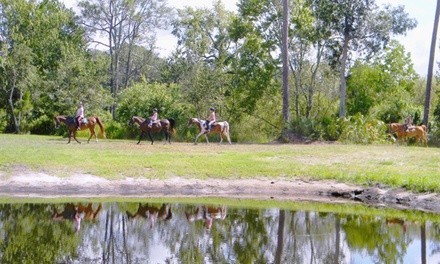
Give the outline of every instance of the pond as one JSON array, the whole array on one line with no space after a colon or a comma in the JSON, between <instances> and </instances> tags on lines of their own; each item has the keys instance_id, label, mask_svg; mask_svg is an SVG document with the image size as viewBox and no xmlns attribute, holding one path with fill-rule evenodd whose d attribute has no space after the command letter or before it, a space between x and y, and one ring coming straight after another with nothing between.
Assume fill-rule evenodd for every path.
<instances>
[{"instance_id":1,"label":"pond","mask_svg":"<svg viewBox=\"0 0 440 264\"><path fill-rule=\"evenodd\" d=\"M118 202L105 202L87 201L67 203L0 203L0 257L2 263L433 263L440 262L440 215L420 212L408 212L357 205L325 205L305 203L251 204L230 202L222 203L203 203L197 202L180 201L172 202L140 201Z\"/></svg>"}]
</instances>

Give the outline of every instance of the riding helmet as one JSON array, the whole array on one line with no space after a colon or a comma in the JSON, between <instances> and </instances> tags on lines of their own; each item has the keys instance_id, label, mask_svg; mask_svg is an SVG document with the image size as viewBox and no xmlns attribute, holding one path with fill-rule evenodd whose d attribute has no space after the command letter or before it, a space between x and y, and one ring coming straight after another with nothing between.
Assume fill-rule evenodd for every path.
<instances>
[{"instance_id":1,"label":"riding helmet","mask_svg":"<svg viewBox=\"0 0 440 264\"><path fill-rule=\"evenodd\" d=\"M215 111L215 108L213 107L210 108L211 111Z\"/></svg>"},{"instance_id":2,"label":"riding helmet","mask_svg":"<svg viewBox=\"0 0 440 264\"><path fill-rule=\"evenodd\" d=\"M156 107L155 109L154 107L153 112L157 112L158 111Z\"/></svg>"}]
</instances>

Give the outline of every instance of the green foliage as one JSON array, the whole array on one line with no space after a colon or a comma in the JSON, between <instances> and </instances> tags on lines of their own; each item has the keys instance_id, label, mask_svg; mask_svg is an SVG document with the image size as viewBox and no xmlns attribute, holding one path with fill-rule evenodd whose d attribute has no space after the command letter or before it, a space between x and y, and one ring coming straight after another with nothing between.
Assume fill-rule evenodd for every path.
<instances>
[{"instance_id":1,"label":"green foliage","mask_svg":"<svg viewBox=\"0 0 440 264\"><path fill-rule=\"evenodd\" d=\"M343 142L359 144L383 143L387 141L387 127L385 123L379 120L369 117L365 117L361 114L357 114L347 118L342 118L339 122L341 133L339 140Z\"/></svg>"},{"instance_id":2,"label":"green foliage","mask_svg":"<svg viewBox=\"0 0 440 264\"><path fill-rule=\"evenodd\" d=\"M140 116L144 118L151 116L153 108L158 108L159 119L165 119L172 118L176 121L177 127L176 129L184 134L187 129L186 127L187 121L191 115L193 107L190 105L182 101L180 95L180 87L174 84L167 85L163 84L149 84L145 82L138 83L126 89L120 94L119 101L119 105L117 113L117 120L124 126L128 126L128 123L132 116ZM131 134L138 134L138 129L133 127L129 130Z\"/></svg>"},{"instance_id":3,"label":"green foliage","mask_svg":"<svg viewBox=\"0 0 440 264\"><path fill-rule=\"evenodd\" d=\"M34 134L45 135L53 134L54 132L54 120L53 118L46 115L42 115L38 117L33 119L28 125L30 133Z\"/></svg>"},{"instance_id":4,"label":"green foliage","mask_svg":"<svg viewBox=\"0 0 440 264\"><path fill-rule=\"evenodd\" d=\"M388 47L380 56L376 57L373 63L369 64L358 61L350 71L351 73L347 83L347 114L352 115L361 114L365 116L370 115L387 123L398 122L410 114L414 117L417 102L413 101L416 81L418 77L413 68L409 54L405 52L404 47L393 40Z\"/></svg>"},{"instance_id":5,"label":"green foliage","mask_svg":"<svg viewBox=\"0 0 440 264\"><path fill-rule=\"evenodd\" d=\"M296 119L292 121L290 125L290 129L295 135L313 140L318 140L333 141L338 140L340 133L340 128L337 117L324 116L320 119L310 119L306 118Z\"/></svg>"}]
</instances>

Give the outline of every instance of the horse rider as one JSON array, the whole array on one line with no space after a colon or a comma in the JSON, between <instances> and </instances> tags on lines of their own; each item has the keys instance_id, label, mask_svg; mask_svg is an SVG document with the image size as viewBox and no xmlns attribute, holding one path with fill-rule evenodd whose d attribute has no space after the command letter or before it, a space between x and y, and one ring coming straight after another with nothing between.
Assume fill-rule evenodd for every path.
<instances>
[{"instance_id":1,"label":"horse rider","mask_svg":"<svg viewBox=\"0 0 440 264\"><path fill-rule=\"evenodd\" d=\"M158 112L157 108L155 108L153 109L153 113L149 118L149 122L148 127L151 129L154 122L156 122L158 119Z\"/></svg>"},{"instance_id":2,"label":"horse rider","mask_svg":"<svg viewBox=\"0 0 440 264\"><path fill-rule=\"evenodd\" d=\"M206 133L209 133L211 129L211 127L216 121L216 115L215 111L216 111L214 107L210 107L210 114L208 118L208 120L206 120L207 125L207 129Z\"/></svg>"},{"instance_id":3,"label":"horse rider","mask_svg":"<svg viewBox=\"0 0 440 264\"><path fill-rule=\"evenodd\" d=\"M416 127L413 125L413 121L411 115L408 115L405 121L405 132L408 132Z\"/></svg>"},{"instance_id":4,"label":"horse rider","mask_svg":"<svg viewBox=\"0 0 440 264\"><path fill-rule=\"evenodd\" d=\"M78 106L75 118L76 118L77 124L77 130L80 130L81 128L81 122L84 117L84 110L83 103L80 101L78 104Z\"/></svg>"}]
</instances>

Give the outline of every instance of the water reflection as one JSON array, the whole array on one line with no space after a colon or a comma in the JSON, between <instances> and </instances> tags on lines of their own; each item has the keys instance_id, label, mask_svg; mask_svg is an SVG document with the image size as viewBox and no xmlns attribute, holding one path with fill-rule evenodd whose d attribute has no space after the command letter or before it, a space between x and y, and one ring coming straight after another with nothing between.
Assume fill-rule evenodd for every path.
<instances>
[{"instance_id":1,"label":"water reflection","mask_svg":"<svg viewBox=\"0 0 440 264\"><path fill-rule=\"evenodd\" d=\"M262 209L240 208L197 204L133 203L67 203L65 204L0 204L0 258L2 263L434 263L440 262L440 227L437 221L410 221L400 218L363 215L281 210L276 208Z\"/></svg>"}]
</instances>

